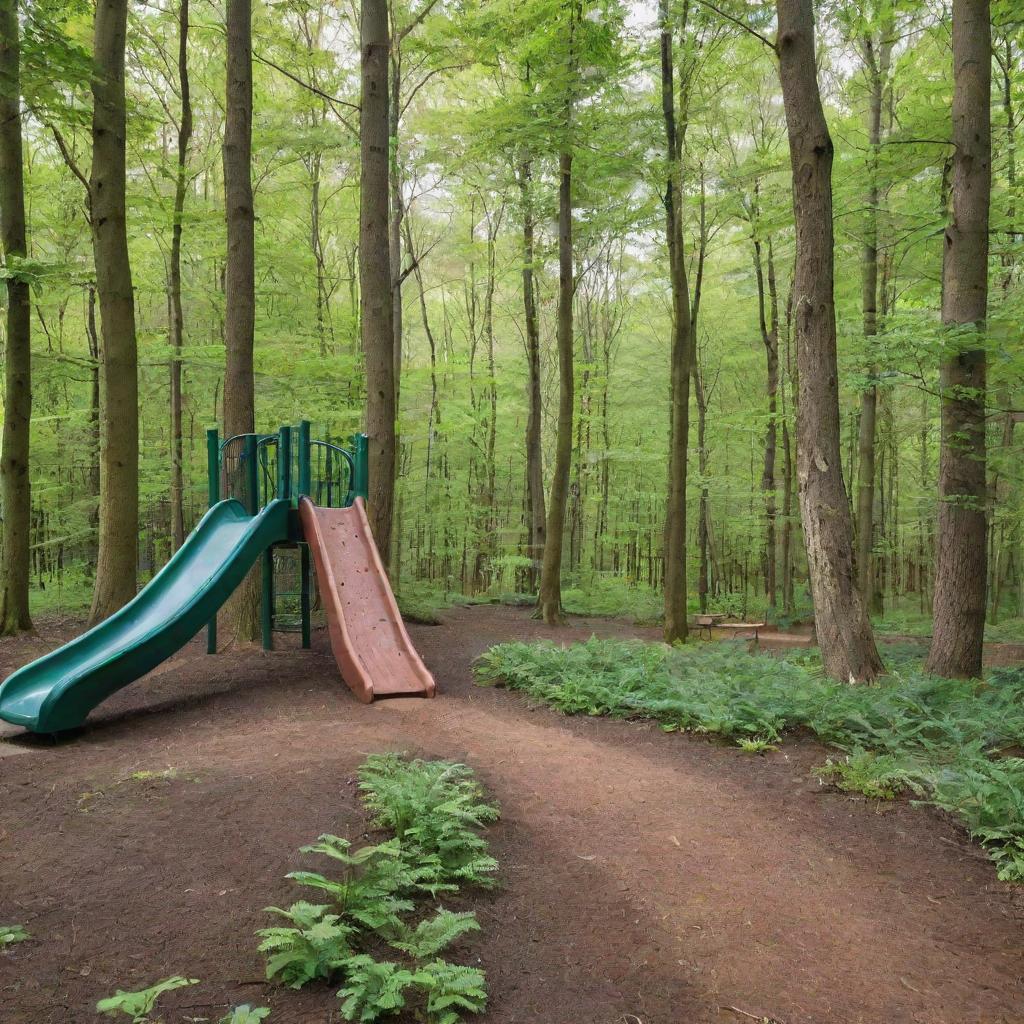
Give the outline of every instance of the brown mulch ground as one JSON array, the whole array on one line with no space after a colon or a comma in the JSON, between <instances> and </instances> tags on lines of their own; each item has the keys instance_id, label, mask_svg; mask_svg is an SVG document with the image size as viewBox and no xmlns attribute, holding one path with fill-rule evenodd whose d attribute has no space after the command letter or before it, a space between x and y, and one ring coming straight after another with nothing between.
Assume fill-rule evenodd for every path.
<instances>
[{"instance_id":1,"label":"brown mulch ground","mask_svg":"<svg viewBox=\"0 0 1024 1024\"><path fill-rule=\"evenodd\" d=\"M825 752L804 740L762 758L637 723L565 718L506 691L473 686L471 659L496 641L523 637L655 634L616 623L578 619L558 631L531 621L523 610L494 607L447 612L445 625L410 630L440 684L439 698L360 705L341 684L323 634L303 653L286 637L279 652L239 651L208 658L198 640L142 683L127 688L95 712L88 730L57 745L45 739L0 743L0 923L23 923L33 938L0 955L0 1023L59 1024L95 1021L95 999L181 972L204 982L163 1000L165 1023L220 1016L234 1002L273 1006L270 1024L337 1021L333 990L315 985L297 993L264 984L253 931L268 923L260 908L297 898L283 874L300 864L296 849L325 830L356 838L365 824L351 780L365 754L390 749L469 762L503 807L489 838L502 866L502 889L475 901L483 931L456 947L461 956L486 968L491 995L487 1024L695 1024L750 1021L737 1010L793 1024L1021 1024L1024 1020L1024 900L1019 889L998 883L987 859L949 820L926 808L869 802L822 789L808 774ZM46 623L40 637L0 645L3 674L75 632L74 622ZM173 776L133 779L133 772L173 772Z\"/></svg>"}]
</instances>

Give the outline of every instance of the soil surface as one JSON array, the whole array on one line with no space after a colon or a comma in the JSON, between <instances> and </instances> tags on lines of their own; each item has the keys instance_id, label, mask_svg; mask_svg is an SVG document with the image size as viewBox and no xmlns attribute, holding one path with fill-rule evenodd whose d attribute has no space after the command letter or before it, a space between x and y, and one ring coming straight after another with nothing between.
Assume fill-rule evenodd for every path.
<instances>
[{"instance_id":1,"label":"soil surface","mask_svg":"<svg viewBox=\"0 0 1024 1024\"><path fill-rule=\"evenodd\" d=\"M284 636L278 651L238 650L210 658L198 640L142 682L124 689L95 712L88 728L58 743L41 738L0 741L0 922L25 924L32 938L0 954L1 1024L62 1024L95 1021L94 1002L118 988L137 989L176 973L203 980L162 1000L165 1024L220 1017L234 1003L272 1006L271 1024L323 1024L338 1020L333 988L314 984L297 993L264 983L254 930L269 923L261 908L299 897L285 872L314 864L296 850L324 831L358 839L366 826L352 779L366 753L390 750L469 762L503 809L489 839L502 867L499 891L461 903L477 908L483 931L456 946L453 957L485 968L492 997L485 1024L699 1024L769 1018L789 1024L1023 1024L1024 894L997 881L989 861L951 822L930 809L862 800L823 789L808 773L826 752L811 741L795 741L763 758L642 724L559 716L510 692L473 685L472 658L502 639L546 636L569 642L596 635L656 635L618 623L580 618L557 630L532 621L522 609L487 607L448 612L444 625L410 629L440 687L438 698L359 704L340 681L323 633L308 653ZM39 637L0 645L3 674L76 632L76 622L45 623Z\"/></svg>"}]
</instances>

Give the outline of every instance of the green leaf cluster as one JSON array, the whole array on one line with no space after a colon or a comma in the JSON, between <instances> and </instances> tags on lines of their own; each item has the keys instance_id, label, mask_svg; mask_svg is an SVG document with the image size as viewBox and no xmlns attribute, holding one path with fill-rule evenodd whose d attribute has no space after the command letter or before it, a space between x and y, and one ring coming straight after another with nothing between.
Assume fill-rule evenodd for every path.
<instances>
[{"instance_id":1,"label":"green leaf cluster","mask_svg":"<svg viewBox=\"0 0 1024 1024\"><path fill-rule=\"evenodd\" d=\"M360 791L375 828L392 833L390 839L356 849L344 838L326 834L300 852L325 858L332 864L328 873L305 870L291 872L286 877L300 885L318 890L331 901L320 905L299 901L287 909L266 908L288 923L259 930L261 952L267 955L266 975L296 989L313 980L342 976L341 1013L349 1021L371 1022L400 1011L411 1001L420 1009L427 1024L456 1024L464 1012L480 1012L487 1001L483 971L443 960L439 955L459 938L480 928L474 912L454 912L432 904L441 894L455 894L463 884L491 885L497 866L480 831L499 816L497 808L487 800L472 771L462 764L406 759L398 754L371 757L360 767ZM376 959L371 953L383 944L403 959Z\"/></svg>"},{"instance_id":2,"label":"green leaf cluster","mask_svg":"<svg viewBox=\"0 0 1024 1024\"><path fill-rule=\"evenodd\" d=\"M123 1015L131 1017L134 1024L147 1024L160 996L169 991L199 983L199 979L191 979L180 976L173 976L162 980L147 988L132 992L117 990L114 996L100 1000L96 1006L98 1012L112 1016Z\"/></svg>"},{"instance_id":3,"label":"green leaf cluster","mask_svg":"<svg viewBox=\"0 0 1024 1024\"><path fill-rule=\"evenodd\" d=\"M25 941L29 938L29 934L23 925L0 925L0 950L6 946Z\"/></svg>"},{"instance_id":4,"label":"green leaf cluster","mask_svg":"<svg viewBox=\"0 0 1024 1024\"><path fill-rule=\"evenodd\" d=\"M437 761L407 760L396 754L370 756L360 769L359 784L365 805L372 814L375 826L393 832L409 855L428 863L439 861L441 882L491 886L498 864L487 852L487 844L479 831L498 817L498 808L485 800L480 786L466 765Z\"/></svg>"}]
</instances>

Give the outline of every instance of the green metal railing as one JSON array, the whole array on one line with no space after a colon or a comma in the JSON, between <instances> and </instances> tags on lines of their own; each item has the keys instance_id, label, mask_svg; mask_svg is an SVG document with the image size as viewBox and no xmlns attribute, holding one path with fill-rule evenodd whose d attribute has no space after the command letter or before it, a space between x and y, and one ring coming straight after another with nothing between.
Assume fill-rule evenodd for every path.
<instances>
[{"instance_id":1,"label":"green metal railing","mask_svg":"<svg viewBox=\"0 0 1024 1024\"><path fill-rule=\"evenodd\" d=\"M350 450L329 440L312 439L310 422L303 420L296 426L283 426L273 434L243 433L221 440L217 428L207 430L208 480L209 506L230 497L239 499L250 515L256 515L274 499L287 500L296 509L301 496L307 496L317 504L329 507L348 507L359 497L368 498L368 447L366 434L353 435ZM310 647L312 579L309 548L302 540L295 515L290 543L298 546L300 566L300 624L303 648ZM272 649L275 614L274 551L268 548L261 561L261 630L264 649ZM208 653L216 653L217 635L215 618L208 626Z\"/></svg>"}]
</instances>

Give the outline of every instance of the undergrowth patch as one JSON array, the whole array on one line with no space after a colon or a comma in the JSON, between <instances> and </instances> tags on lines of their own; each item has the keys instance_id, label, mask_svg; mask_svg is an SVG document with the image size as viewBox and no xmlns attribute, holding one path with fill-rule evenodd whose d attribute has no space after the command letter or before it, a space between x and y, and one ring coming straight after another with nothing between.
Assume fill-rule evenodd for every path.
<instances>
[{"instance_id":1,"label":"undergrowth patch","mask_svg":"<svg viewBox=\"0 0 1024 1024\"><path fill-rule=\"evenodd\" d=\"M508 685L567 713L652 719L666 730L714 735L761 753L794 730L805 729L846 754L818 769L821 778L872 797L889 799L902 791L957 815L993 858L1003 881L1024 881L1024 759L1009 755L1024 746L1024 669L994 669L985 680L946 680L923 674L916 647L886 653L894 674L875 686L847 686L824 678L815 654L800 651L784 658L749 654L735 646L722 644L670 648L661 644L595 638L566 648L548 642L499 644L481 656L474 667L479 683Z\"/></svg>"},{"instance_id":2,"label":"undergrowth patch","mask_svg":"<svg viewBox=\"0 0 1024 1024\"><path fill-rule=\"evenodd\" d=\"M435 761L409 760L398 754L371 756L359 770L359 791L375 828L390 835L381 842L357 847L344 838L326 834L299 852L317 858L322 871L296 870L286 877L316 894L316 902L301 900L286 908L266 908L278 921L257 933L267 960L266 975L296 989L314 981L339 982L340 1011L345 1020L367 1024L409 1008L426 1024L458 1024L464 1014L481 1012L486 1004L485 976L480 969L446 960L442 955L455 941L480 928L474 912L446 910L439 901L467 887L493 886L498 863L490 856L482 830L499 816L497 808L486 799L472 772L464 765Z\"/></svg>"}]
</instances>

